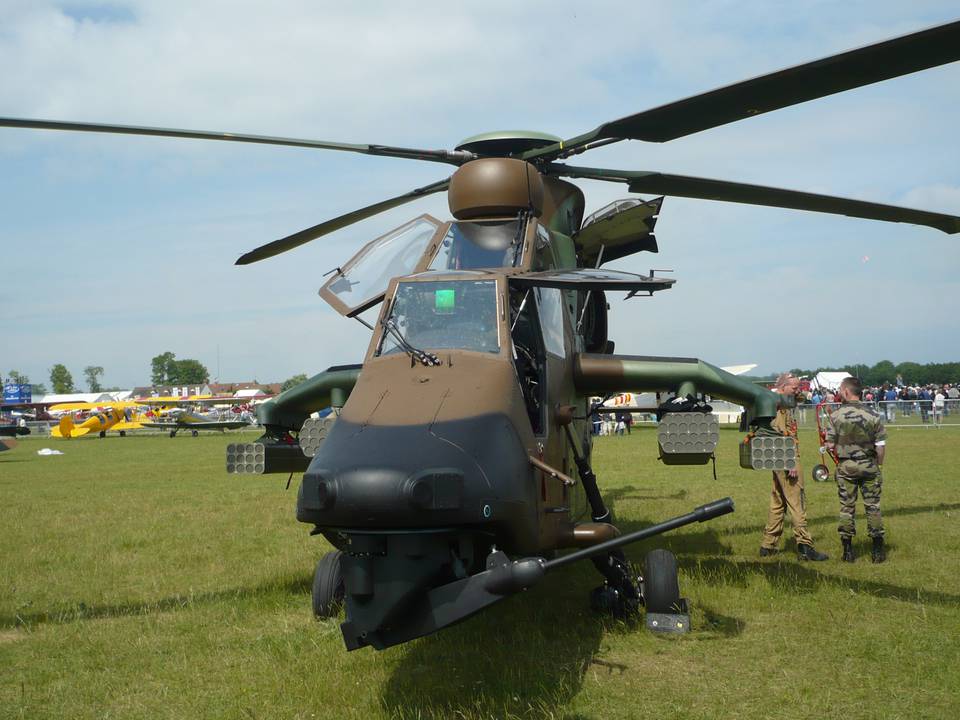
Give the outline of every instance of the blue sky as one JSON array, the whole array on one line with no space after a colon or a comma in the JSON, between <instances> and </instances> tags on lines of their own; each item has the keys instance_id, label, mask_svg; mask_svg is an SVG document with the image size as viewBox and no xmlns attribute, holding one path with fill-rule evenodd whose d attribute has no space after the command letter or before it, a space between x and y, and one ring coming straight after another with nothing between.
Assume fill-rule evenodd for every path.
<instances>
[{"instance_id":1,"label":"blue sky","mask_svg":"<svg viewBox=\"0 0 960 720\"><path fill-rule=\"evenodd\" d=\"M0 115L189 128L439 148L486 130L525 128L571 137L611 119L759 74L957 18L956 2L829 2L587 3L311 2L14 2L0 0ZM0 129L1 373L14 368L44 382L53 363L64 362L80 382L84 365L102 365L108 385L130 386L148 381L150 358L166 350L202 361L224 381L275 380L361 359L370 333L327 307L316 295L324 273L346 260L364 242L422 212L448 217L443 195L400 208L273 259L247 267L232 266L240 253L319 221L444 177L447 166L308 150L180 140ZM782 210L667 198L656 230L662 252L617 262L622 270L674 269L677 285L649 300L611 300L613 334L619 352L697 356L718 364L757 362L761 371L845 362L960 359L960 239L929 229ZM814 191L960 214L960 62L662 144L622 143L575 158L575 164L675 172ZM627 193L623 186L583 181L589 212Z\"/></svg>"}]
</instances>

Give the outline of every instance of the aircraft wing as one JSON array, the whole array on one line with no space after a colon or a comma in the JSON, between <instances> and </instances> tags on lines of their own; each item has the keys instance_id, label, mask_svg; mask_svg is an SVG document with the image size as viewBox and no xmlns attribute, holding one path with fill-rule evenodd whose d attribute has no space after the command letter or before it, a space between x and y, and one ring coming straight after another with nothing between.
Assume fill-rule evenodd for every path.
<instances>
[{"instance_id":1,"label":"aircraft wing","mask_svg":"<svg viewBox=\"0 0 960 720\"><path fill-rule=\"evenodd\" d=\"M204 430L215 430L238 429L250 426L250 422L238 420L232 421L193 421L178 419L173 421L143 421L139 423L139 426L156 429L164 429L171 430L175 429ZM115 425L113 429L117 429Z\"/></svg>"},{"instance_id":2,"label":"aircraft wing","mask_svg":"<svg viewBox=\"0 0 960 720\"><path fill-rule=\"evenodd\" d=\"M173 429L178 427L177 423L169 421L168 422L158 421L142 421L138 424L142 427L157 429Z\"/></svg>"},{"instance_id":3,"label":"aircraft wing","mask_svg":"<svg viewBox=\"0 0 960 720\"><path fill-rule=\"evenodd\" d=\"M90 410L106 408L123 409L137 406L141 404L139 401L106 401L102 402L75 402L61 403L48 407L51 412L66 412L84 410Z\"/></svg>"},{"instance_id":4,"label":"aircraft wing","mask_svg":"<svg viewBox=\"0 0 960 720\"><path fill-rule=\"evenodd\" d=\"M746 364L731 366L725 366L721 367L722 370L736 376L745 374L757 367L757 363Z\"/></svg>"},{"instance_id":5,"label":"aircraft wing","mask_svg":"<svg viewBox=\"0 0 960 720\"><path fill-rule=\"evenodd\" d=\"M238 421L177 421L177 427L180 428L196 430L215 429L237 429L249 426L249 422L236 420Z\"/></svg>"},{"instance_id":6,"label":"aircraft wing","mask_svg":"<svg viewBox=\"0 0 960 720\"><path fill-rule=\"evenodd\" d=\"M158 397L144 398L137 400L135 404L151 406L180 405L191 405L213 403L228 403L239 404L244 402L248 402L248 399L229 396L209 396L187 397Z\"/></svg>"}]
</instances>

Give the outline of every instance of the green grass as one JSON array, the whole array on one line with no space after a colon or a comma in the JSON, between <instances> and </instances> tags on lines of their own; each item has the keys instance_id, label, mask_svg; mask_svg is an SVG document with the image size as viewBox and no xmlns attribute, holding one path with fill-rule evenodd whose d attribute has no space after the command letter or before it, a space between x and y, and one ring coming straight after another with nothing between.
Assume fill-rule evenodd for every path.
<instances>
[{"instance_id":1,"label":"green grass","mask_svg":"<svg viewBox=\"0 0 960 720\"><path fill-rule=\"evenodd\" d=\"M770 486L769 474L740 470L735 459L737 432L723 431L716 482L708 467L666 468L655 461L655 433L644 427L629 437L599 439L595 468L624 528L637 528L729 494L737 501L736 513L703 525L691 526L629 550L637 561L652 547L665 546L679 555L682 592L691 599L694 631L684 638L653 636L636 623L625 624L594 617L587 608L587 593L598 581L589 563L557 572L539 586L451 629L391 650L344 652L337 621L314 622L309 613L309 588L314 562L328 547L294 519L296 483L285 491L286 476L228 476L223 470L223 447L232 437L135 437L64 441L29 439L0 457L0 712L2 718L419 718L542 717L555 718L960 718L960 502L955 461L960 454L960 429L891 431L883 501L891 558L883 565L838 563L835 486L807 482L809 518L818 546L833 555L826 563L800 564L792 552L764 561L757 554ZM815 436L806 430L801 441L808 473ZM35 451L45 445L64 450L64 457L39 457ZM862 532L857 543L864 554L868 541Z\"/></svg>"}]
</instances>

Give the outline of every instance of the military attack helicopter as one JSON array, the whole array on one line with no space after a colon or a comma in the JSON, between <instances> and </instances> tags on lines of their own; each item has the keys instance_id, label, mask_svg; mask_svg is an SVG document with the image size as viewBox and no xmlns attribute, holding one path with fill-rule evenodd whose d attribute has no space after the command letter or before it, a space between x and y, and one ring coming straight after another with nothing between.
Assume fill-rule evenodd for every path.
<instances>
[{"instance_id":1,"label":"military attack helicopter","mask_svg":"<svg viewBox=\"0 0 960 720\"><path fill-rule=\"evenodd\" d=\"M653 231L664 199L619 201L584 219L585 196L569 179L584 178L624 183L632 193L680 196L805 210L929 226L950 234L960 232L960 217L816 194L679 175L573 166L560 161L624 139L663 142L796 104L960 59L960 22L954 22L742 82L612 121L569 140L538 132L492 132L467 139L452 150L430 150L211 132L24 119L0 119L0 126L149 135L310 147L449 164L458 168L450 177L305 229L244 254L237 264L260 261L417 198L446 191L452 221L422 215L366 245L326 281L320 296L347 318L381 305L363 364L329 368L257 409L266 434L256 443L229 446L226 469L236 473L302 472L296 516L338 549L321 558L314 577L313 604L316 615L333 615L343 597L347 614L341 628L347 649L389 647L445 628L537 583L546 572L580 560L591 559L604 582L590 594L593 607L622 617L646 608L648 626L678 631L688 627L685 600L680 597L675 557L654 549L639 574L621 550L630 543L734 510L729 497L704 505L684 515L624 536L615 525L591 466L590 420L600 407L589 399L626 391L664 393L658 435L660 460L667 464L707 463L718 439L706 399L722 398L744 405L751 432L741 447L742 466L789 470L796 462L793 443L768 427L776 411L795 402L694 358L618 356L607 332L607 292L649 295L672 288L674 279L604 269L604 263L658 247ZM334 413L320 421L309 416L330 405Z\"/></svg>"}]
</instances>

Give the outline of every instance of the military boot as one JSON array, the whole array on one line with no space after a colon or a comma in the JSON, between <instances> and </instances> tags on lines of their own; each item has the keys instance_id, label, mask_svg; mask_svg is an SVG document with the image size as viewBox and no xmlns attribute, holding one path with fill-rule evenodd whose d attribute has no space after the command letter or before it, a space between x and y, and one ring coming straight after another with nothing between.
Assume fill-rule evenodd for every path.
<instances>
[{"instance_id":1,"label":"military boot","mask_svg":"<svg viewBox=\"0 0 960 720\"><path fill-rule=\"evenodd\" d=\"M842 554L842 561L851 563L855 562L855 555L852 544L852 538L843 537L842 540L842 545L843 549Z\"/></svg>"},{"instance_id":2,"label":"military boot","mask_svg":"<svg viewBox=\"0 0 960 720\"><path fill-rule=\"evenodd\" d=\"M817 551L812 545L804 544L797 544L799 561L824 561L828 559L828 555Z\"/></svg>"},{"instance_id":3,"label":"military boot","mask_svg":"<svg viewBox=\"0 0 960 720\"><path fill-rule=\"evenodd\" d=\"M884 546L884 538L880 536L873 538L873 546L871 554L871 560L875 563L880 563L884 562L886 558L886 554Z\"/></svg>"}]
</instances>

